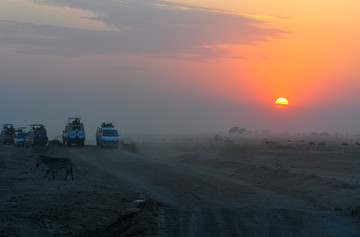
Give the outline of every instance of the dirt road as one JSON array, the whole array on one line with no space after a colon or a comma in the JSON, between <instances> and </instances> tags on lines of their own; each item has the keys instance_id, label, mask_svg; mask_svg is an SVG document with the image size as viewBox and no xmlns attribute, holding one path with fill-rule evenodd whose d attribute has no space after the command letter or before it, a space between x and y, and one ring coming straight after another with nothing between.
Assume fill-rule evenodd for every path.
<instances>
[{"instance_id":1,"label":"dirt road","mask_svg":"<svg viewBox=\"0 0 360 237\"><path fill-rule=\"evenodd\" d=\"M106 172L147 194L152 199L157 200L164 204L161 208L157 221L160 225L157 235L178 236L302 236L354 236L360 233L359 228L352 220L348 219L339 212L321 207L308 200L277 193L270 190L255 186L242 180L208 172L201 169L191 168L191 161L187 167L182 167L175 165L171 162L158 161L142 156L115 150L104 150L100 160L93 147L80 150L73 150L72 154L85 162L91 163Z\"/></svg>"},{"instance_id":2,"label":"dirt road","mask_svg":"<svg viewBox=\"0 0 360 237\"><path fill-rule=\"evenodd\" d=\"M43 178L46 168L35 169L36 153L18 148L2 147L0 151L1 187L1 199L4 204L0 210L0 235L26 236L75 235L114 236L126 236L130 235L145 236L153 235L158 236L360 236L360 225L347 209L338 208L336 201L319 198L313 193L295 183L289 185L288 180L301 178L305 182L317 182L319 176L312 174L296 174L297 169L290 173L284 166L280 173L258 157L257 161L265 165L259 166L253 164L254 158L237 160L230 154L215 152L181 152L151 153L142 155L114 149L102 149L88 146L80 148L71 148L63 147L51 148L44 153L56 157L65 156L71 158L74 164L75 181L64 181L64 172L57 172L55 180ZM338 191L345 195L358 195L358 186ZM333 183L325 182L315 186L320 190L331 189ZM255 150L237 152L236 157L247 157L254 154ZM272 160L279 162L277 153ZM28 230L36 230L35 234ZM284 181L282 186L279 180Z\"/></svg>"}]
</instances>

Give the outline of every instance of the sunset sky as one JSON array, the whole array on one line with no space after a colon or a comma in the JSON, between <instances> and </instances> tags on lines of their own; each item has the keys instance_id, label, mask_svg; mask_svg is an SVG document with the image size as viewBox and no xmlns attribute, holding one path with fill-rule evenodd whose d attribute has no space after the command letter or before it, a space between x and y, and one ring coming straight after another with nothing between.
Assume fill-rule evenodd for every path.
<instances>
[{"instance_id":1,"label":"sunset sky","mask_svg":"<svg viewBox=\"0 0 360 237\"><path fill-rule=\"evenodd\" d=\"M322 131L360 134L360 0L306 0L300 1L278 0L271 1L261 0L242 1L198 0L167 1L145 0L114 0L110 1L88 0L1 0L0 9L0 123L13 123L17 126L23 126L33 122L40 122L46 125L51 135L61 134L68 116L81 116L84 120L86 129L94 133L100 120L113 120L122 133L197 133L219 131L226 131L234 125L257 131L268 129L276 131L303 132ZM289 100L288 108L277 108L274 103L279 96Z\"/></svg>"}]
</instances>

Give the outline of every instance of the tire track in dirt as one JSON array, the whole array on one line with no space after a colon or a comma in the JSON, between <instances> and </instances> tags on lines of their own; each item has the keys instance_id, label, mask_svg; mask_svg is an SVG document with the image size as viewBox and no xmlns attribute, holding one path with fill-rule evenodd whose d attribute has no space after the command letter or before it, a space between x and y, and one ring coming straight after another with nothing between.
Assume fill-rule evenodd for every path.
<instances>
[{"instance_id":1,"label":"tire track in dirt","mask_svg":"<svg viewBox=\"0 0 360 237\"><path fill-rule=\"evenodd\" d=\"M307 201L279 194L250 185L243 181L199 171L158 162L145 157L122 151L114 150L99 150L94 147L85 147L84 149L68 150L75 158L94 165L103 171L112 175L117 179L127 183L145 196L162 202L156 217L158 228L157 236L237 236L241 235L260 236L356 236L359 232L359 226L341 213L330 210L325 210L315 206Z\"/></svg>"}]
</instances>

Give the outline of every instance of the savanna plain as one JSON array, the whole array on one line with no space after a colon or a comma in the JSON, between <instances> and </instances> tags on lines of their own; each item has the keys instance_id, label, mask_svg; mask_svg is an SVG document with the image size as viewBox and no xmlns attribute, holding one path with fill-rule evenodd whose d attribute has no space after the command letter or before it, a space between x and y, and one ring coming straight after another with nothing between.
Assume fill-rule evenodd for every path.
<instances>
[{"instance_id":1,"label":"savanna plain","mask_svg":"<svg viewBox=\"0 0 360 237\"><path fill-rule=\"evenodd\" d=\"M83 147L69 147L59 144L41 148L23 148L6 145L0 146L0 236L360 236L360 150L355 141L347 140L345 145L343 138L309 142L298 139L288 139L278 138L270 141L262 138L237 138L229 140L215 140L210 137L188 137L186 138L133 138L132 142L135 146L124 149L108 149L87 145ZM47 166L34 167L39 154L47 155L51 157L67 157L72 160L74 180L65 180L65 170L56 170L54 180L51 174L45 177Z\"/></svg>"}]
</instances>

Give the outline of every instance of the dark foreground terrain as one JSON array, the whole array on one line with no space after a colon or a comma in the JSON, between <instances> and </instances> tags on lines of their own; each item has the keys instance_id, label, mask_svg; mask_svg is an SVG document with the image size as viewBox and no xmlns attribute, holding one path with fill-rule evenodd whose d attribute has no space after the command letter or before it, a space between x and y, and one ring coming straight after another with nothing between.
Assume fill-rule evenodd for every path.
<instances>
[{"instance_id":1,"label":"dark foreground terrain","mask_svg":"<svg viewBox=\"0 0 360 237\"><path fill-rule=\"evenodd\" d=\"M338 146L310 147L303 145L271 145L267 144L229 145L220 147L201 144L183 145L162 143L139 146L137 154L121 150L100 148L89 146L79 148L58 146L50 147L40 153L54 157L68 157L73 161L74 181L65 180L65 170L58 170L55 181L50 177L44 178L46 167L35 168L35 163L39 151L8 146L0 146L0 236L181 236L360 236L360 151L355 148L344 149Z\"/></svg>"}]
</instances>

